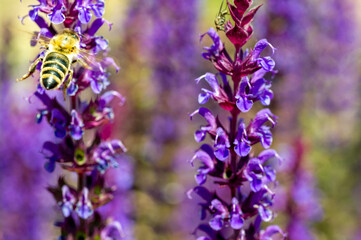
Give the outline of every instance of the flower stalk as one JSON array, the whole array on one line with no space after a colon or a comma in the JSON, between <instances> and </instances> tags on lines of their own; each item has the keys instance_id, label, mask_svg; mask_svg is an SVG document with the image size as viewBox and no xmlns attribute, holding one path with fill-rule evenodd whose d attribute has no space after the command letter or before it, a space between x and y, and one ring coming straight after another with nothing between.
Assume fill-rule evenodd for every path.
<instances>
[{"instance_id":1,"label":"flower stalk","mask_svg":"<svg viewBox=\"0 0 361 240\"><path fill-rule=\"evenodd\" d=\"M198 186L188 192L190 199L195 192L201 200L201 220L209 222L200 224L194 233L198 236L198 240L217 239L229 239L266 240L278 235L283 239L287 236L277 225L268 226L265 230L261 230L261 222L271 222L274 216L271 208L273 204L274 193L272 189L275 185L276 174L275 167L282 160L275 150L269 149L273 140L271 130L277 123L277 117L267 108L258 111L248 124L244 117L258 101L264 106L270 105L273 95L270 81L264 78L268 75L275 75L275 61L269 56L261 56L262 52L268 47L274 52L275 48L265 39L258 41L253 49L243 49L244 45L248 42L254 30L250 24L260 5L248 11L253 1L245 0L235 0L233 5L227 1L228 11L234 23L230 21L214 21L219 24L224 22L224 26L216 26L218 30L224 29L226 37L233 44L235 51L234 59L229 55L217 32L211 27L206 34L201 35L201 41L207 34L213 41L213 45L204 48L202 55L205 59L211 61L217 71L216 74L208 73L196 79L197 83L204 79L213 90L202 88L198 98L199 104L205 104L210 98L220 107L228 112L229 124L222 123L220 115L215 116L209 109L202 107L190 114L191 119L198 114L208 122L195 132L195 142L203 142L208 135L212 144L203 144L196 152L190 164L197 162L198 168L195 178ZM266 149L260 152L253 151L253 146L259 143ZM226 17L226 12L222 10L222 17Z\"/></svg>"},{"instance_id":2,"label":"flower stalk","mask_svg":"<svg viewBox=\"0 0 361 240\"><path fill-rule=\"evenodd\" d=\"M113 200L116 187L107 185L105 174L109 169L118 167L118 161L126 150L122 142L116 139L109 140L102 133L102 127L112 122L114 117L113 102L123 105L125 98L116 91L103 92L110 83L108 79L109 75L108 68L112 66L119 71L113 59L107 56L108 50L108 41L102 36L96 36L96 31L106 23L111 29L111 24L102 18L105 10L105 4L103 0L91 0L79 1L60 0L56 1L39 0L39 5L32 5L28 16L41 28L35 40L45 45L45 50L39 54L42 63L35 66L41 72L39 82L56 77L52 76L46 78L44 69L49 55L56 49L54 44L56 38L67 32L73 33L72 37L79 42L79 46L75 45L73 49L73 63L69 63L69 70L73 72L64 76L60 89L69 100L69 109L55 97L51 97L56 90L45 90L42 84L38 84L37 90L34 94L42 103L44 107L40 109L37 118L38 124L45 119L53 129L57 141L48 141L44 143L42 152L47 160L45 167L48 172L53 172L57 164L66 172L77 175L77 181L75 185L68 177L60 176L57 185L48 188L56 201L64 218L55 224L62 230L59 239L120 239L124 237L122 226L119 222L111 219L105 219L101 214L101 207ZM56 61L62 63L63 59L71 59L65 38L56 53L63 56L60 60L54 60L52 67L60 66ZM87 89L91 89L96 97L89 101L82 100L80 93ZM50 22L49 24L41 15L46 15ZM97 18L91 21L93 15ZM56 69L51 71L56 75ZM100 56L101 60L97 60Z\"/></svg>"}]
</instances>

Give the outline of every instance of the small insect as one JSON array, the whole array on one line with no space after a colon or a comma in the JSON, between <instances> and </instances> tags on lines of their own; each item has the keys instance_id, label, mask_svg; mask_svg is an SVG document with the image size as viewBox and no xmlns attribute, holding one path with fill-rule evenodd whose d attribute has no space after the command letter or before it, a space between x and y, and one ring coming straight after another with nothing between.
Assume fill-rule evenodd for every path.
<instances>
[{"instance_id":1,"label":"small insect","mask_svg":"<svg viewBox=\"0 0 361 240\"><path fill-rule=\"evenodd\" d=\"M56 35L52 38L48 40L45 36L39 42L44 45L46 49L44 58L40 57L36 59L34 63L30 67L28 73L21 78L15 81L22 81L26 79L34 73L38 64L42 61L40 76L40 82L41 86L47 90L54 90L59 88L63 83L63 87L64 99L65 97L65 93L67 88L70 84L73 76L73 70L71 69L71 65L76 62L80 62L83 66L87 67L87 65L82 59L80 54L83 50L80 49L80 38L77 33L69 29L65 29L63 32ZM65 83L64 82L67 76L68 77Z\"/></svg>"},{"instance_id":2,"label":"small insect","mask_svg":"<svg viewBox=\"0 0 361 240\"><path fill-rule=\"evenodd\" d=\"M223 0L222 3L220 7L219 11L214 21L216 28L217 31L225 31L225 25L226 21L225 16L228 15L228 11L227 8L222 10L223 4Z\"/></svg>"}]
</instances>

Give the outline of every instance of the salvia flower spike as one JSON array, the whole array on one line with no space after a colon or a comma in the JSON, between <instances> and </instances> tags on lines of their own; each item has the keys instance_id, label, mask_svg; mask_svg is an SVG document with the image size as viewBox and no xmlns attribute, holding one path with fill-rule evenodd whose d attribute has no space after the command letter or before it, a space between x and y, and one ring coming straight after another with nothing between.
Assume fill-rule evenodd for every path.
<instances>
[{"instance_id":1,"label":"salvia flower spike","mask_svg":"<svg viewBox=\"0 0 361 240\"><path fill-rule=\"evenodd\" d=\"M48 141L44 143L42 151L46 159L45 169L52 173L58 165L66 171L77 175L77 186L70 184L65 177L59 177L58 184L47 189L53 194L63 218L55 224L62 230L59 239L121 239L125 236L121 223L109 216L101 216L101 207L113 200L116 187L108 185L104 174L108 170L119 166L119 161L126 149L122 142L117 139L105 139L101 133L101 127L114 119L113 104L118 102L121 106L126 99L116 91L103 92L109 85L109 68L119 69L112 58L106 56L108 50L108 41L102 36L95 35L99 28L106 24L111 28L111 24L102 18L105 10L105 0L58 0L54 1L46 0L38 0L40 4L30 6L29 16L41 29L35 34L32 44L40 43L46 46L40 54L28 73L21 80L25 79L38 69L40 73L39 83L35 95L43 105L37 116L37 123L47 121L53 130L56 141ZM89 87L96 96L93 100L83 101L78 94ZM66 100L65 104L53 97L56 89L60 89ZM70 110L65 107L69 102ZM87 137L86 132L92 133Z\"/></svg>"},{"instance_id":2,"label":"salvia flower spike","mask_svg":"<svg viewBox=\"0 0 361 240\"><path fill-rule=\"evenodd\" d=\"M199 104L204 104L211 99L221 108L228 112L229 123L223 123L220 116L216 116L207 108L201 107L189 115L193 118L199 115L206 121L195 133L195 142L205 142L208 136L211 143L204 143L195 152L191 164L198 167L195 179L198 186L188 192L190 198L197 194L200 200L202 222L194 232L198 240L221 239L263 240L277 238L285 239L286 233L277 226L273 224L262 231L260 223L273 221L274 215L272 210L273 200L275 195L272 189L275 185L276 175L275 166L281 162L281 158L274 149L270 149L273 139L271 130L277 123L278 118L267 108L258 111L253 118L247 121L239 116L252 113L251 109L258 104L265 106L269 106L274 95L271 89L271 81L266 79L267 75L275 75L275 61L269 56L263 56L262 52L267 48L273 53L276 49L265 39L258 41L252 49L242 49L251 37L253 32L251 23L260 6L250 9L252 0L234 0L234 5L227 1L228 11L234 23L224 19L227 15L227 11L223 9L216 19L217 30L224 30L227 38L233 45L235 49L235 56L231 57L215 29L211 28L201 36L201 40L207 36L214 42L210 47L204 47L203 58L210 61L214 66L216 73L207 73L196 79L197 83L203 80L208 83L210 88L202 88L198 98ZM253 146L259 143L265 150L259 152L253 151Z\"/></svg>"}]
</instances>

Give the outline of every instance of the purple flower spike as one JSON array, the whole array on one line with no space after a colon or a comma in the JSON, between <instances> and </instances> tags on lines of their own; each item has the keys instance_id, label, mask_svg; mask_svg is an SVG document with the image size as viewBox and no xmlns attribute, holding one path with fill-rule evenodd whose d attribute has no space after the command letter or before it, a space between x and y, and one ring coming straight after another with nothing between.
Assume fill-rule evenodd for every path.
<instances>
[{"instance_id":1,"label":"purple flower spike","mask_svg":"<svg viewBox=\"0 0 361 240\"><path fill-rule=\"evenodd\" d=\"M63 199L61 204L62 212L64 216L65 217L69 217L73 210L76 200L74 196L71 192L68 186L66 185L65 184L62 188L62 195Z\"/></svg>"},{"instance_id":2,"label":"purple flower spike","mask_svg":"<svg viewBox=\"0 0 361 240\"><path fill-rule=\"evenodd\" d=\"M114 120L114 112L111 106L113 99L117 99L120 106L124 104L125 98L116 91L104 91L110 85L108 67L114 67L118 72L119 68L111 57L107 57L109 44L107 39L96 33L106 22L111 30L111 24L106 20L102 18L105 11L105 0L38 0L39 4L30 6L29 16L39 27L30 44L34 46L46 38L52 42L62 36L66 39L72 38L74 54L69 58L70 62L69 68L72 72L72 79L68 86L64 81L58 89L49 91L43 88L37 79L37 89L34 94L45 107L40 108L37 117L37 123L47 121L53 129L57 138L56 142L52 139L44 143L42 153L46 159L45 168L48 172L53 172L57 164L64 172L60 174L67 177L59 177L57 185L47 188L59 205L63 218L55 224L61 231L61 239L77 238L86 239L124 239L124 232L118 221L108 221L113 218L125 220L125 212L113 211L114 216L106 214L106 210L100 207L108 203L115 197L114 191L117 187L117 195L129 189L133 181L130 175L132 170L123 154L127 150L120 140L111 140L105 141L111 134L111 127L104 125ZM81 92L87 89L92 90L97 96L90 100L81 99ZM66 90L65 101L59 102L56 97L48 97L59 90ZM38 61L55 50L49 44L50 48L41 47L41 51L38 57ZM77 188L71 187L66 178L73 174L77 175L77 182L72 181ZM118 172L105 174L110 167L119 167ZM32 236L36 239L48 239L48 236ZM90 221L82 221L94 216L94 220ZM40 70L41 65L40 61L35 70ZM82 64L76 65L74 60L78 60ZM85 67L83 63L89 63L90 67ZM33 77L39 78L39 74L35 73ZM93 15L97 18L92 22ZM86 131L90 131L85 138ZM110 185L107 180L113 181ZM122 175L122 171L127 173Z\"/></svg>"},{"instance_id":3,"label":"purple flower spike","mask_svg":"<svg viewBox=\"0 0 361 240\"><path fill-rule=\"evenodd\" d=\"M70 125L69 126L70 135L71 135L74 140L79 140L82 138L84 130L83 132L83 130L84 124L80 116L77 112L76 110L72 110L71 115L72 116Z\"/></svg>"},{"instance_id":4,"label":"purple flower spike","mask_svg":"<svg viewBox=\"0 0 361 240\"><path fill-rule=\"evenodd\" d=\"M88 198L88 195L89 191L87 188L83 188L83 189L76 205L76 211L79 217L83 219L87 219L91 216L92 216L94 211L93 210L92 204Z\"/></svg>"},{"instance_id":5,"label":"purple flower spike","mask_svg":"<svg viewBox=\"0 0 361 240\"><path fill-rule=\"evenodd\" d=\"M264 38L255 44L254 49L241 49L251 37L253 30L251 23L260 6L247 10L252 4L252 0L227 1L228 10L223 13L229 12L231 20L220 14L215 20L216 29L224 31L226 36L234 47L234 54L230 55L217 32L211 27L206 34L201 35L201 41L207 34L213 41L213 45L203 48L202 57L210 61L218 73L207 73L196 79L197 83L203 79L208 83L211 89L202 88L198 98L198 104L207 104L211 101L219 106L216 117L207 108L200 108L190 115L191 119L196 113L204 117L208 124L195 131L195 141L200 142L209 140L209 144L204 144L195 154L191 162L192 166L196 159L201 160L195 177L198 184L204 186L192 189L197 190L202 202L198 203L201 208L201 221L209 220L199 224L195 232L199 240L214 239L250 239L265 240L273 235L271 227L266 233L261 230L261 223L271 221L274 215L272 209L274 194L269 190L275 186L276 176L274 160L280 162L280 158L276 151L269 149L273 140L271 130L276 124L277 117L268 109L261 110L246 124L242 115L247 112L252 114L251 108L259 102L264 106L270 105L274 95L271 82L265 79L267 72L275 73L275 61L269 56L262 56L262 52L269 46L274 54L275 48ZM261 152L258 157L252 150L253 146L258 143L267 150ZM198 234L198 230L208 235Z\"/></svg>"}]
</instances>

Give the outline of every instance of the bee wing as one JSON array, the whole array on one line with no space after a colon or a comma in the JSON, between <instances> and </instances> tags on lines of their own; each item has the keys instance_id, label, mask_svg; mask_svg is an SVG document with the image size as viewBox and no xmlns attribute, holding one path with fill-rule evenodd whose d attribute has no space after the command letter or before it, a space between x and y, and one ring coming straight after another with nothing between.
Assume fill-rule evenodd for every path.
<instances>
[{"instance_id":1,"label":"bee wing","mask_svg":"<svg viewBox=\"0 0 361 240\"><path fill-rule=\"evenodd\" d=\"M102 67L100 63L103 59L98 57L95 55L90 53L83 49L79 49L79 54L78 52L77 61L84 67L93 70L101 70L102 68Z\"/></svg>"},{"instance_id":2,"label":"bee wing","mask_svg":"<svg viewBox=\"0 0 361 240\"><path fill-rule=\"evenodd\" d=\"M49 44L51 39L52 38L49 38L45 36L35 33L32 38L31 41L31 45L34 46L37 44L40 44L41 46L45 46Z\"/></svg>"},{"instance_id":3,"label":"bee wing","mask_svg":"<svg viewBox=\"0 0 361 240\"><path fill-rule=\"evenodd\" d=\"M51 38L45 36L40 33L42 32L30 32L25 30L19 29L17 29L17 30L25 33L31 36L31 46L35 46L38 42L41 46L45 46L48 45L51 39Z\"/></svg>"}]
</instances>

